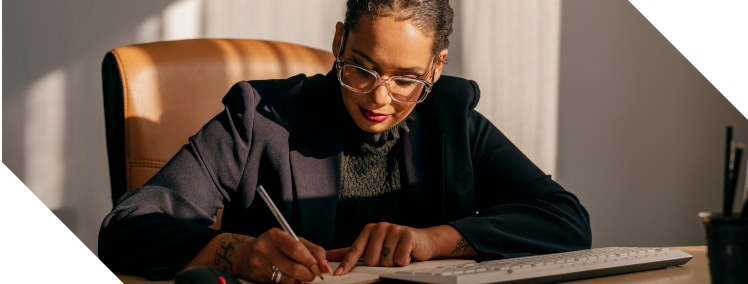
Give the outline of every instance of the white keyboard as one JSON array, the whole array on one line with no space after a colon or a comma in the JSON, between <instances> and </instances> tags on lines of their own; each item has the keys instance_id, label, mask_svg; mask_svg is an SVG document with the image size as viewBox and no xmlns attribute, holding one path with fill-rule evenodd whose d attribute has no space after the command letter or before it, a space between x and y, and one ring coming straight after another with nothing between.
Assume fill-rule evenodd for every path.
<instances>
[{"instance_id":1,"label":"white keyboard","mask_svg":"<svg viewBox=\"0 0 748 284\"><path fill-rule=\"evenodd\" d=\"M424 269L400 271L393 274L380 274L380 279L387 280L427 283L452 284L511 283L547 283L595 277L682 265L688 262L693 256L682 251L663 248L625 247L608 247L570 252L488 261L484 262Z\"/></svg>"}]
</instances>

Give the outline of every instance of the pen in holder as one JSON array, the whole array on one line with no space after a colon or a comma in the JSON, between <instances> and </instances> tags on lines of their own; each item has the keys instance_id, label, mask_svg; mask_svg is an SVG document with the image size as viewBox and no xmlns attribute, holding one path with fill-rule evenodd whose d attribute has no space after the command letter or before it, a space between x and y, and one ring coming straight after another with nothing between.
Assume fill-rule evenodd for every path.
<instances>
[{"instance_id":1,"label":"pen in holder","mask_svg":"<svg viewBox=\"0 0 748 284\"><path fill-rule=\"evenodd\" d=\"M698 215L705 227L710 271L712 283L748 283L748 219L747 212L734 212L733 208L739 177L744 146L736 143L733 139L733 126L727 125L726 132L725 167L724 180L723 213L700 212Z\"/></svg>"}]
</instances>

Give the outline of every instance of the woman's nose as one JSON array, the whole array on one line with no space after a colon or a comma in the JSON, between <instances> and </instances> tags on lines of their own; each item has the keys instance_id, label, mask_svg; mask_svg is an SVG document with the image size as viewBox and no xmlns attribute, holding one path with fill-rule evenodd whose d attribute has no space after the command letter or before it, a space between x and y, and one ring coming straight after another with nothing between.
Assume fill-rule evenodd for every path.
<instances>
[{"instance_id":1,"label":"woman's nose","mask_svg":"<svg viewBox=\"0 0 748 284\"><path fill-rule=\"evenodd\" d=\"M375 105L380 106L387 105L391 103L391 97L389 94L388 88L387 87L383 85L378 85L374 90L370 92L368 96L370 101L372 101Z\"/></svg>"}]
</instances>

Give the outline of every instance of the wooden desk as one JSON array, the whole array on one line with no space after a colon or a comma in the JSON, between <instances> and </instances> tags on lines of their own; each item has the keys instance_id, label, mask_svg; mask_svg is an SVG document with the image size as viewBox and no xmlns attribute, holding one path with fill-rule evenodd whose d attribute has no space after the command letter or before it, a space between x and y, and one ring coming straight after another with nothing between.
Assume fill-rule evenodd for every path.
<instances>
[{"instance_id":1,"label":"wooden desk","mask_svg":"<svg viewBox=\"0 0 748 284\"><path fill-rule=\"evenodd\" d=\"M658 269L646 271L595 278L565 282L564 283L584 284L601 283L617 284L640 283L655 283L660 284L679 283L710 283L710 277L705 246L693 246L691 247L673 247L670 249L677 249L693 255L693 258L685 265L672 268ZM124 284L139 284L143 283L154 284L171 284L173 281L148 281L144 278L135 276L116 274Z\"/></svg>"}]
</instances>

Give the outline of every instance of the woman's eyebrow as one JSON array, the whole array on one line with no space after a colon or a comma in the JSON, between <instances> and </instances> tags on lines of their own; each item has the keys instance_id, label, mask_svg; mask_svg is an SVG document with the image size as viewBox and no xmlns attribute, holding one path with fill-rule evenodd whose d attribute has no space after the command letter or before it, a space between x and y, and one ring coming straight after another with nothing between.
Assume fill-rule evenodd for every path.
<instances>
[{"instance_id":1,"label":"woman's eyebrow","mask_svg":"<svg viewBox=\"0 0 748 284\"><path fill-rule=\"evenodd\" d=\"M396 68L400 71L403 71L418 74L425 74L426 72L423 68L419 67L408 67L404 68L400 67L402 68ZM357 55L361 56L364 59L376 65L380 65L363 52L357 49L353 48L352 47L352 52Z\"/></svg>"},{"instance_id":2,"label":"woman's eyebrow","mask_svg":"<svg viewBox=\"0 0 748 284\"><path fill-rule=\"evenodd\" d=\"M361 51L354 48L352 48L353 53L354 53L362 57L366 60L376 65L378 65L378 63L376 62L367 55Z\"/></svg>"}]
</instances>

